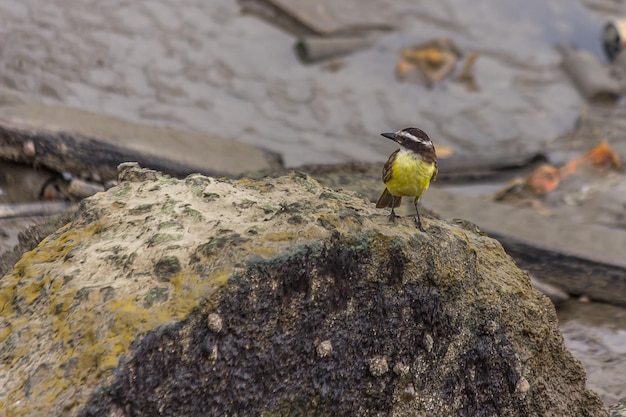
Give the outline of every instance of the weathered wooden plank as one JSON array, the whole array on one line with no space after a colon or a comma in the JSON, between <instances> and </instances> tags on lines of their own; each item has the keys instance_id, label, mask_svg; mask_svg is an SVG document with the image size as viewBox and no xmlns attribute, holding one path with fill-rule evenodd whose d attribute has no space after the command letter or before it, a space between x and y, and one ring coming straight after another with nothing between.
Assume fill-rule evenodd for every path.
<instances>
[{"instance_id":1,"label":"weathered wooden plank","mask_svg":"<svg viewBox=\"0 0 626 417\"><path fill-rule=\"evenodd\" d=\"M65 107L36 105L0 107L0 158L47 167L56 172L69 172L76 175L87 174L106 180L115 178L118 163L133 161L145 166L179 177L196 172L216 176L239 176L245 173L259 171L269 171L282 167L281 157L276 154L232 140L212 136L142 125Z\"/></svg>"}]
</instances>

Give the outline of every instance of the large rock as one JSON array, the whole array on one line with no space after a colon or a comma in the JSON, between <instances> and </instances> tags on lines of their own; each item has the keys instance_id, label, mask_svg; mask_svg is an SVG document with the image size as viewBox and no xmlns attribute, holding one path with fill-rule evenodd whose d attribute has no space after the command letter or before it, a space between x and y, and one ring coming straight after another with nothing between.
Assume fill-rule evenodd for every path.
<instances>
[{"instance_id":1,"label":"large rock","mask_svg":"<svg viewBox=\"0 0 626 417\"><path fill-rule=\"evenodd\" d=\"M418 231L410 217L389 225L385 211L375 209L361 195L325 189L303 173L259 181L217 179L194 175L180 181L127 163L121 168L119 186L84 201L74 219L28 252L0 282L0 409L13 416L68 415L72 416L239 415L552 416L608 416L596 394L585 389L585 371L564 347L550 300L531 288L528 275L517 268L498 242L487 237L468 222L425 219L426 234Z\"/></svg>"}]
</instances>

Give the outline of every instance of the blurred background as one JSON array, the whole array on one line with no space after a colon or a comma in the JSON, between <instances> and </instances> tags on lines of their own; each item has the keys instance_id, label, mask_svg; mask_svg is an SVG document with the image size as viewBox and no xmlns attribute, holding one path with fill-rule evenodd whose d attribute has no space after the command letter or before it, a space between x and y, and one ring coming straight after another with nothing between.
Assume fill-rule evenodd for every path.
<instances>
[{"instance_id":1,"label":"blurred background","mask_svg":"<svg viewBox=\"0 0 626 417\"><path fill-rule=\"evenodd\" d=\"M72 106L134 121L216 134L279 152L289 168L307 163L330 163L352 161L383 161L393 146L380 138L378 133L417 124L440 144L454 146L457 152L480 155L490 152L519 152L537 149L572 126L580 111L581 99L559 67L561 58L554 45L568 43L602 56L600 39L603 22L612 14L610 9L580 1L478 1L469 6L461 1L424 2L406 1L347 2L320 27L331 32L386 25L372 45L334 62L327 60L304 66L293 52L294 34L283 30L280 16L273 24L248 11L252 6L228 0L130 1L95 2L58 0L49 2L0 0L2 47L0 54L1 86L19 98ZM452 39L465 54L480 53L472 71L478 91L469 91L464 83L446 82L429 89L409 82L399 82L394 73L400 49L442 37ZM315 13L295 1L286 2L292 13ZM332 11L333 2L314 3ZM302 33L313 32L304 26Z\"/></svg>"},{"instance_id":2,"label":"blurred background","mask_svg":"<svg viewBox=\"0 0 626 417\"><path fill-rule=\"evenodd\" d=\"M197 134L180 143L173 137L164 157L182 160L199 149L211 146L218 158L231 158L237 172L206 169L209 173L238 175L252 170L253 147L227 148L226 143L240 143L265 150L285 168L307 169L335 163L378 181L371 197L383 190L379 168L396 146L379 134L415 125L428 133L439 151L441 178L436 187L458 197L474 198L531 211L549 222L563 222L562 230L591 226L597 235L577 234L577 253L591 254L594 262L609 264L613 271L626 271L626 242L626 192L622 162L626 156L626 112L623 99L626 58L621 55L626 7L620 0L512 0L371 1L238 0L115 0L100 2L93 0L0 0L0 125L8 131L26 120L32 125L46 113L45 129L56 132L67 126L41 107L19 107L25 104L68 107L129 122ZM626 395L626 275L605 284L603 273L592 275L584 285L617 285L614 299L597 299L581 290L568 291L556 302L567 346L586 366L590 385L608 405ZM20 157L9 151L0 154L0 202L13 206L22 200L76 200L65 187L74 178L96 186L106 187L107 175L39 164L35 175L21 164L38 152L26 141ZM115 130L117 125L77 117L70 129ZM16 243L8 228L36 224L40 211L26 223L2 225L6 248ZM447 213L427 196L425 207ZM514 236L516 219L503 218L501 224L509 223ZM555 236L556 247L572 239ZM159 154L157 145L145 152Z\"/></svg>"}]
</instances>

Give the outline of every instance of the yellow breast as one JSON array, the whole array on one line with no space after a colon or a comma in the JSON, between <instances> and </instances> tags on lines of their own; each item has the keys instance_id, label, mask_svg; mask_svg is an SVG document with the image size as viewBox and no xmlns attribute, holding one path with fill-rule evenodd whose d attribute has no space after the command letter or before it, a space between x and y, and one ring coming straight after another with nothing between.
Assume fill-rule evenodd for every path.
<instances>
[{"instance_id":1,"label":"yellow breast","mask_svg":"<svg viewBox=\"0 0 626 417\"><path fill-rule=\"evenodd\" d=\"M426 162L412 152L402 149L397 155L395 161L392 166L391 177L386 184L389 193L395 196L412 196L419 198L428 188L436 169L435 164Z\"/></svg>"}]
</instances>

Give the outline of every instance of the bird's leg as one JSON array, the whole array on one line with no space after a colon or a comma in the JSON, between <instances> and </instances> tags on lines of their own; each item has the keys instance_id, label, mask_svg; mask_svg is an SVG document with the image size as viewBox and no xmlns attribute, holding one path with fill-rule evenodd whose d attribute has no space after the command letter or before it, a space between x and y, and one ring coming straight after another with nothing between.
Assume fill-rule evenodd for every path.
<instances>
[{"instance_id":1,"label":"bird's leg","mask_svg":"<svg viewBox=\"0 0 626 417\"><path fill-rule=\"evenodd\" d=\"M418 200L416 199L415 201L416 215L415 219L416 225L420 230L420 231L425 232L425 230L422 225L420 216L418 208Z\"/></svg>"},{"instance_id":2,"label":"bird's leg","mask_svg":"<svg viewBox=\"0 0 626 417\"><path fill-rule=\"evenodd\" d=\"M395 196L392 196L391 211L391 213L389 217L389 221L391 222L395 222L395 220L398 216L396 215L394 210L395 204Z\"/></svg>"}]
</instances>

